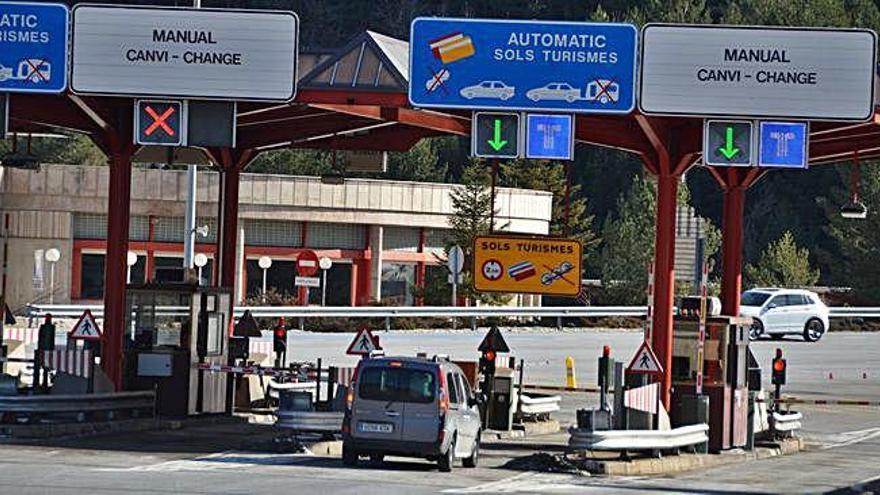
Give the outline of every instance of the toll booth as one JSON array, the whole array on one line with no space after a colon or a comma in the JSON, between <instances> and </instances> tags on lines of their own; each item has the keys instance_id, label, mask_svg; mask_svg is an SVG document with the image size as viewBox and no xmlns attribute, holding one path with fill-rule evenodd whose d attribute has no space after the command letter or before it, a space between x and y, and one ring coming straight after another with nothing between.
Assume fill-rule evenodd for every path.
<instances>
[{"instance_id":1,"label":"toll booth","mask_svg":"<svg viewBox=\"0 0 880 495\"><path fill-rule=\"evenodd\" d=\"M491 388L489 393L487 417L487 424L489 428L502 431L510 431L513 427L515 414L519 398L516 388L516 374L514 369L510 368L497 368L493 376Z\"/></svg>"},{"instance_id":2,"label":"toll booth","mask_svg":"<svg viewBox=\"0 0 880 495\"><path fill-rule=\"evenodd\" d=\"M178 417L210 413L222 413L227 411L227 374L199 370L199 364L227 365L229 346L229 330L232 317L232 299L230 290L223 288L210 288L187 284L149 284L141 286L129 286L127 291L124 350L124 378L125 390L156 390L157 412L161 415Z\"/></svg>"},{"instance_id":3,"label":"toll booth","mask_svg":"<svg viewBox=\"0 0 880 495\"><path fill-rule=\"evenodd\" d=\"M752 318L725 316L711 316L706 318L706 334L704 350L704 369L703 396L708 398L709 450L716 451L747 446L749 393L747 380L748 330ZM695 316L676 316L673 346L673 365L672 370L673 390L671 420L674 427L704 421L706 416L699 411L706 406L703 397L696 397L696 382L699 336L699 318Z\"/></svg>"}]
</instances>

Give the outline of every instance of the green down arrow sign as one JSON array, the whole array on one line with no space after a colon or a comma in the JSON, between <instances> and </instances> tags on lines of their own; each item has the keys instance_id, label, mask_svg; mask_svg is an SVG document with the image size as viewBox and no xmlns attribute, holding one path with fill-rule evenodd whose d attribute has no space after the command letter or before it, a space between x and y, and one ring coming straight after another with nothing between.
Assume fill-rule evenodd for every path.
<instances>
[{"instance_id":1,"label":"green down arrow sign","mask_svg":"<svg viewBox=\"0 0 880 495\"><path fill-rule=\"evenodd\" d=\"M507 141L501 138L502 130L502 124L501 120L496 118L494 121L494 132L493 139L486 141L495 151L500 151L507 143Z\"/></svg>"},{"instance_id":2,"label":"green down arrow sign","mask_svg":"<svg viewBox=\"0 0 880 495\"><path fill-rule=\"evenodd\" d=\"M718 151L728 160L732 159L735 156L741 151L734 143L734 128L729 125L726 129L725 140L725 144L723 147L719 147Z\"/></svg>"}]
</instances>

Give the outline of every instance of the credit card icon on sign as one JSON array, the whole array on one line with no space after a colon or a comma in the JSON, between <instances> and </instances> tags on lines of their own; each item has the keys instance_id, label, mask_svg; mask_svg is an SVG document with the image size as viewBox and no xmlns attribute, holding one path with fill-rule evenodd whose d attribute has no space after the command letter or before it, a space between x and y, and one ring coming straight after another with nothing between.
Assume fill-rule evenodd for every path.
<instances>
[{"instance_id":1,"label":"credit card icon on sign","mask_svg":"<svg viewBox=\"0 0 880 495\"><path fill-rule=\"evenodd\" d=\"M447 64L473 56L476 52L471 37L459 32L460 33L452 33L432 41L429 45L435 58L440 60L442 63Z\"/></svg>"},{"instance_id":2,"label":"credit card icon on sign","mask_svg":"<svg viewBox=\"0 0 880 495\"><path fill-rule=\"evenodd\" d=\"M528 261L524 261L515 264L509 267L508 272L509 276L517 281L521 281L536 275L536 271L534 265Z\"/></svg>"}]
</instances>

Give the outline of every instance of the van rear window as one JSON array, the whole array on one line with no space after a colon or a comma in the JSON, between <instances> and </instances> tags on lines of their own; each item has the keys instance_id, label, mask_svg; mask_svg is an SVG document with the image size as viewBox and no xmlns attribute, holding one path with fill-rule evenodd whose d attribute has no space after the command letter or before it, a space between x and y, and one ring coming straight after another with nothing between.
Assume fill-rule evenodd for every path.
<instances>
[{"instance_id":1,"label":"van rear window","mask_svg":"<svg viewBox=\"0 0 880 495\"><path fill-rule=\"evenodd\" d=\"M430 371L401 368L377 367L367 367L362 370L358 380L359 398L368 400L395 402L432 403L435 398L435 374Z\"/></svg>"}]
</instances>

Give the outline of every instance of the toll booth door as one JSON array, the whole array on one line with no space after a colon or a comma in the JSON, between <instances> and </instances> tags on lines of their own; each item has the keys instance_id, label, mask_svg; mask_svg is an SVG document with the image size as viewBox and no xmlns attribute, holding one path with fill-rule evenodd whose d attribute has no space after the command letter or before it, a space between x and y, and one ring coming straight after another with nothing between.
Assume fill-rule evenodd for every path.
<instances>
[{"instance_id":1,"label":"toll booth door","mask_svg":"<svg viewBox=\"0 0 880 495\"><path fill-rule=\"evenodd\" d=\"M198 364L221 365L227 364L229 327L231 319L231 296L227 293L196 293L193 297L193 302L191 306L194 338L190 339L191 345L191 364L189 414L222 413L226 412L226 400L227 374L197 370Z\"/></svg>"}]
</instances>

